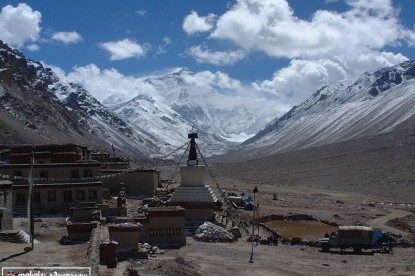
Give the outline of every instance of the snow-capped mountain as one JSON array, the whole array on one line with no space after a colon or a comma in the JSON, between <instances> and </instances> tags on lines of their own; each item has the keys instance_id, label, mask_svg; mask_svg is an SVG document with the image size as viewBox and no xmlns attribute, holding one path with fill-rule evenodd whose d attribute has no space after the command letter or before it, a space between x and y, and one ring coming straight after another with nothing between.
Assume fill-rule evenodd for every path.
<instances>
[{"instance_id":1,"label":"snow-capped mountain","mask_svg":"<svg viewBox=\"0 0 415 276\"><path fill-rule=\"evenodd\" d=\"M204 72L194 73L185 68L176 68L169 72L152 76L144 77L140 80L152 89L152 94L143 92L140 93L132 99L127 101L124 99L113 96L103 101L112 110L121 116L170 144L178 146L183 142L183 132L185 134L193 128L199 132L204 145L204 149L211 153L220 151L257 133L273 116L272 106L265 99L255 98L243 98L233 94L235 87L238 88L238 83L227 83L228 79L219 73ZM207 79L212 80L208 83L203 83ZM203 79L200 74L204 74Z\"/></svg>"},{"instance_id":2,"label":"snow-capped mountain","mask_svg":"<svg viewBox=\"0 0 415 276\"><path fill-rule=\"evenodd\" d=\"M415 61L408 61L401 64L372 72L363 74L356 79L334 83L323 87L313 94L310 98L300 105L293 108L283 116L274 120L254 136L243 143L246 148L261 148L259 155L266 155L282 151L304 148L337 142L388 132L401 123L415 114Z\"/></svg>"},{"instance_id":3,"label":"snow-capped mountain","mask_svg":"<svg viewBox=\"0 0 415 276\"><path fill-rule=\"evenodd\" d=\"M123 153L139 157L159 152L158 140L150 134L136 126L129 123L102 105L85 90L78 85L61 80L50 68L45 68L41 63L26 59L21 52L10 48L0 41L0 102L1 122L4 126L1 135L3 143L40 143L51 142L55 143L72 142L109 148L112 144Z\"/></svg>"}]
</instances>

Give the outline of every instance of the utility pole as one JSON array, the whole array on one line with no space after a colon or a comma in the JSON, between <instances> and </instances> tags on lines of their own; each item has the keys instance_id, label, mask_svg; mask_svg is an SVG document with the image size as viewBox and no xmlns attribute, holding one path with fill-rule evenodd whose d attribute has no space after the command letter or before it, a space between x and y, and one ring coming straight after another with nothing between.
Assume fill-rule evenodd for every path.
<instances>
[{"instance_id":1,"label":"utility pole","mask_svg":"<svg viewBox=\"0 0 415 276\"><path fill-rule=\"evenodd\" d=\"M255 221L256 205L255 200L255 196L258 191L257 185L256 187L255 185L253 192L253 202L253 218L252 227L251 244L251 250L250 263L253 263L253 257L254 239Z\"/></svg>"},{"instance_id":2,"label":"utility pole","mask_svg":"<svg viewBox=\"0 0 415 276\"><path fill-rule=\"evenodd\" d=\"M29 175L29 193L28 206L29 230L30 234L31 250L35 249L34 248L34 219L33 206L34 190L33 171L34 163L35 147L32 148L31 157L31 165Z\"/></svg>"}]
</instances>

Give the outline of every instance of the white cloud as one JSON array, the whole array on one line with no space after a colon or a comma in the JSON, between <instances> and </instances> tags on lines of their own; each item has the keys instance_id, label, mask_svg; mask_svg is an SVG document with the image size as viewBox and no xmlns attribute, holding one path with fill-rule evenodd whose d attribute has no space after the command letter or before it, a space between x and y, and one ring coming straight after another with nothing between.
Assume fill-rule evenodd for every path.
<instances>
[{"instance_id":1,"label":"white cloud","mask_svg":"<svg viewBox=\"0 0 415 276\"><path fill-rule=\"evenodd\" d=\"M279 99L281 103L289 105L298 104L323 85L327 83L353 77L366 71L396 64L408 59L401 54L391 53L384 50L388 46L395 46L405 43L410 46L415 45L415 31L403 26L399 18L399 10L394 8L391 0L346 0L349 9L343 12L324 10L318 10L308 19L303 19L296 17L287 0L236 0L236 4L230 6L227 12L216 17L215 27L210 30L209 39L233 41L232 49L239 48L231 51L215 51L202 46L192 46L186 52L199 62L209 63L219 65L231 65L246 57L249 53L259 51L264 53L273 58L280 58L291 59L290 65L275 72L271 79L252 83L255 89L268 92ZM200 19L196 12L192 12L188 17ZM191 28L186 32L191 33Z\"/></svg>"},{"instance_id":2,"label":"white cloud","mask_svg":"<svg viewBox=\"0 0 415 276\"><path fill-rule=\"evenodd\" d=\"M182 26L184 31L189 35L191 35L200 32L206 32L211 30L214 26L215 21L216 19L216 15L214 14L208 14L207 16L203 17L204 16L199 16L196 11L192 11L189 15L186 16L183 22Z\"/></svg>"},{"instance_id":3,"label":"white cloud","mask_svg":"<svg viewBox=\"0 0 415 276\"><path fill-rule=\"evenodd\" d=\"M37 11L34 11L31 7L24 3L20 3L15 7L8 5L2 8L0 15L0 39L9 44L13 46L22 47L25 43L29 41L34 42L38 40L41 29L40 25L41 21L41 13Z\"/></svg>"},{"instance_id":4,"label":"white cloud","mask_svg":"<svg viewBox=\"0 0 415 276\"><path fill-rule=\"evenodd\" d=\"M40 61L43 66L43 67L52 69L53 72L57 75L59 79L65 81L66 79L66 75L65 71L61 68L60 67L49 64L43 61Z\"/></svg>"},{"instance_id":5,"label":"white cloud","mask_svg":"<svg viewBox=\"0 0 415 276\"><path fill-rule=\"evenodd\" d=\"M30 44L26 46L27 49L31 51L36 51L40 49L40 46L37 44Z\"/></svg>"},{"instance_id":6,"label":"white cloud","mask_svg":"<svg viewBox=\"0 0 415 276\"><path fill-rule=\"evenodd\" d=\"M307 60L295 59L290 62L289 66L281 69L274 73L272 79L260 82L256 82L252 84L255 89L268 92L277 97L281 103L289 105L296 105L307 99L310 95L325 84L354 77L364 72L374 70L378 68L390 66L400 63L408 59L400 54L395 54L388 52L377 52L373 51L359 55L352 59L343 58L329 59Z\"/></svg>"},{"instance_id":7,"label":"white cloud","mask_svg":"<svg viewBox=\"0 0 415 276\"><path fill-rule=\"evenodd\" d=\"M52 37L51 37L53 40L61 42L67 44L73 43L77 43L82 40L82 39L81 35L77 32L75 31L71 31L73 32L57 32L53 33Z\"/></svg>"},{"instance_id":8,"label":"white cloud","mask_svg":"<svg viewBox=\"0 0 415 276\"><path fill-rule=\"evenodd\" d=\"M193 46L187 50L187 54L195 58L197 62L202 63L208 63L216 65L231 65L243 59L246 55L246 51L242 50L230 51L212 51L201 46Z\"/></svg>"},{"instance_id":9,"label":"white cloud","mask_svg":"<svg viewBox=\"0 0 415 276\"><path fill-rule=\"evenodd\" d=\"M146 55L146 47L141 45L134 41L129 39L125 39L123 40L111 42L107 42L99 44L103 49L107 50L110 54L110 60L119 60L131 58L138 58Z\"/></svg>"},{"instance_id":10,"label":"white cloud","mask_svg":"<svg viewBox=\"0 0 415 276\"><path fill-rule=\"evenodd\" d=\"M286 0L238 0L236 4L228 11L218 18L216 27L211 34L211 38L231 40L240 47L245 49L262 51L273 57L298 58L318 58L341 55L351 55L369 50L380 49L388 45L392 45L400 40L411 40L413 32L401 25L396 12L392 5L391 0L348 0L349 10L342 13L324 10L317 10L310 20L303 20L296 17Z\"/></svg>"},{"instance_id":11,"label":"white cloud","mask_svg":"<svg viewBox=\"0 0 415 276\"><path fill-rule=\"evenodd\" d=\"M165 54L167 53L167 49L166 49L168 45L169 45L173 42L172 41L170 37L164 37L162 40L162 44L158 46L158 48L156 52L156 53L160 55L161 54Z\"/></svg>"},{"instance_id":12,"label":"white cloud","mask_svg":"<svg viewBox=\"0 0 415 276\"><path fill-rule=\"evenodd\" d=\"M146 81L147 77L157 77L177 71L177 68L153 75L142 76L140 77L125 75L114 69L101 69L94 64L75 68L66 75L62 69L45 64L43 65L51 68L57 73L60 78L69 82L74 82L81 85L100 101L104 103L110 103L126 101L131 99L138 94L148 95L154 99L163 102L166 95L161 95L159 89L158 84L153 84ZM200 72L182 75L183 83L183 87L192 93L192 97L202 98L203 102L219 106L234 106L235 104L246 103L248 107L251 101L265 101L263 98L264 94L256 92L252 87L245 86L238 80L232 78L224 72L218 71L214 72L208 71L200 71ZM163 92L169 91L175 88L162 88ZM234 97L225 97L225 95L234 95Z\"/></svg>"},{"instance_id":13,"label":"white cloud","mask_svg":"<svg viewBox=\"0 0 415 276\"><path fill-rule=\"evenodd\" d=\"M121 100L129 100L139 93L149 95L153 97L157 97L154 87L142 81L142 79L131 76L124 75L115 69L114 68L102 70L94 64L90 64L82 67L77 67L65 77L69 81L77 83L81 85L93 95L97 99L102 102L110 97L116 97Z\"/></svg>"},{"instance_id":14,"label":"white cloud","mask_svg":"<svg viewBox=\"0 0 415 276\"><path fill-rule=\"evenodd\" d=\"M142 10L144 9L140 10L137 10L135 13L140 16L143 17L145 17L147 13L147 10Z\"/></svg>"},{"instance_id":15,"label":"white cloud","mask_svg":"<svg viewBox=\"0 0 415 276\"><path fill-rule=\"evenodd\" d=\"M221 90L226 89L237 90L243 88L239 80L233 79L226 74L220 71L213 72L209 71L202 71L190 75L186 75L184 79L187 85L194 86L198 86L199 88L198 90L202 89L211 88L209 89L218 88Z\"/></svg>"}]
</instances>

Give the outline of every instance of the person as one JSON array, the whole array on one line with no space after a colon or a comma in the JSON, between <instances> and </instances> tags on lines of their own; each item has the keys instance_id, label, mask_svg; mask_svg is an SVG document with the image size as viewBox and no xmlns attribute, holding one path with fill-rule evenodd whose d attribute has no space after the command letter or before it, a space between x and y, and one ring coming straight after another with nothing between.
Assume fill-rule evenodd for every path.
<instances>
[{"instance_id":1,"label":"person","mask_svg":"<svg viewBox=\"0 0 415 276\"><path fill-rule=\"evenodd\" d=\"M389 250L390 255L393 255L393 246L391 241L390 240L388 244Z\"/></svg>"},{"instance_id":2,"label":"person","mask_svg":"<svg viewBox=\"0 0 415 276\"><path fill-rule=\"evenodd\" d=\"M329 238L329 235L326 231L325 236L325 238Z\"/></svg>"},{"instance_id":3,"label":"person","mask_svg":"<svg viewBox=\"0 0 415 276\"><path fill-rule=\"evenodd\" d=\"M278 246L278 237L274 237L274 245L277 246Z\"/></svg>"}]
</instances>

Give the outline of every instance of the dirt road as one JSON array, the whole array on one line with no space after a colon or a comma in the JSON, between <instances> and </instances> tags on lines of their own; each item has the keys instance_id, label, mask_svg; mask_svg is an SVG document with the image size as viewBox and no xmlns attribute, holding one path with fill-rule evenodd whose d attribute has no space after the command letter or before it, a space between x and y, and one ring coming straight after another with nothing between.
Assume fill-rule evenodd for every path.
<instances>
[{"instance_id":1,"label":"dirt road","mask_svg":"<svg viewBox=\"0 0 415 276\"><path fill-rule=\"evenodd\" d=\"M374 228L378 228L383 230L385 232L389 232L393 234L399 235L403 237L407 237L409 233L405 232L393 227L387 225L386 223L392 219L401 218L412 214L413 213L404 210L398 209L389 209L390 213L384 216L379 217L371 220L366 223Z\"/></svg>"}]
</instances>

